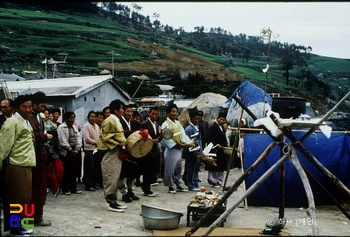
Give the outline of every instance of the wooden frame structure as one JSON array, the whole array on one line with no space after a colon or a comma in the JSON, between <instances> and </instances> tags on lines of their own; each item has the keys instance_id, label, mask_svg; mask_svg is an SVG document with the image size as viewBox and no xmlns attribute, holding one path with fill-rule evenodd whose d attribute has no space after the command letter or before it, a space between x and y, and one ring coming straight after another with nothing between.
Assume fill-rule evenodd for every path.
<instances>
[{"instance_id":1,"label":"wooden frame structure","mask_svg":"<svg viewBox=\"0 0 350 237\"><path fill-rule=\"evenodd\" d=\"M241 197L237 199L233 205L229 208L210 225L202 234L202 236L206 236L212 232L231 212L263 182L279 167L280 167L279 220L283 220L284 216L284 168L283 163L289 158L301 177L307 195L309 206L307 210L308 215L316 221L316 210L310 184L307 178L307 174L310 174L300 163L296 155L296 149L300 150L303 155L319 170L327 176L330 180L338 188L345 193L350 200L350 190L336 177L321 164L302 144L316 129L320 125L325 121L350 94L350 90L327 114L316 123L307 125L312 128L299 140L296 139L292 133L292 126L286 126L280 123L273 114L270 117L282 132L282 134L277 138L271 135L271 132L264 126L262 126L264 131L274 140L257 159L236 181L224 194L217 204L210 209L184 236L189 236L199 229L201 223L214 212L216 208L221 206L227 199L253 171L277 144L280 148L281 158L267 170ZM256 116L235 96L233 97L240 106L255 120L257 120ZM327 192L335 202L337 206L350 221L350 216L332 196ZM317 225L311 225L312 229L313 235L318 235L319 233ZM286 137L290 140L289 144L285 144L284 137ZM284 227L282 221L280 224L280 228ZM317 183L318 185L322 186L321 184Z\"/></svg>"}]
</instances>

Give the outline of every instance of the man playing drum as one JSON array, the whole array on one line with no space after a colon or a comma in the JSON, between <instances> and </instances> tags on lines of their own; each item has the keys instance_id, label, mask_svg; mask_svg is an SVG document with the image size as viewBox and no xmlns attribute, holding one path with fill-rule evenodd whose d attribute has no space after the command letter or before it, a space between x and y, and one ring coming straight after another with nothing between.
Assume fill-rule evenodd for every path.
<instances>
[{"instance_id":1,"label":"man playing drum","mask_svg":"<svg viewBox=\"0 0 350 237\"><path fill-rule=\"evenodd\" d=\"M126 139L124 135L122 126L119 119L123 114L124 111L123 108L124 103L118 99L112 101L109 105L110 111L113 113L102 122L101 131L98 142L98 150L104 153L101 165L103 181L104 193L105 200L110 204L108 210L118 212L124 212L127 206L122 206L117 203L117 185L120 175L122 164L122 160L115 157L119 157L119 151L125 147Z\"/></svg>"},{"instance_id":2,"label":"man playing drum","mask_svg":"<svg viewBox=\"0 0 350 237\"><path fill-rule=\"evenodd\" d=\"M128 159L123 161L120 178L118 184L118 188L122 194L122 200L127 203L131 202L134 200L139 200L140 198L135 195L133 191L134 182L139 174L137 162L138 162L136 158L132 157L131 154L128 154ZM125 137L128 141L129 136L134 132L140 128L140 123L136 122L131 122L132 117L133 113L133 104L124 105L124 112L122 117L120 118L120 122L123 128Z\"/></svg>"}]
</instances>

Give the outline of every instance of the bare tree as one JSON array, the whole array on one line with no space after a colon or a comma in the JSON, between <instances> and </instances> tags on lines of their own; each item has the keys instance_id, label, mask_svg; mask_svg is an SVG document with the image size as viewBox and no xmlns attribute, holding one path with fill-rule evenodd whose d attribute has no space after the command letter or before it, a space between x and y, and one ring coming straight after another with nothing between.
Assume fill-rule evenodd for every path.
<instances>
[{"instance_id":1,"label":"bare tree","mask_svg":"<svg viewBox=\"0 0 350 237\"><path fill-rule=\"evenodd\" d=\"M137 21L137 17L138 17L140 11L141 11L143 7L139 5L135 4L137 3L132 3L131 5L132 9L131 16L131 29L133 26L133 21Z\"/></svg>"}]
</instances>

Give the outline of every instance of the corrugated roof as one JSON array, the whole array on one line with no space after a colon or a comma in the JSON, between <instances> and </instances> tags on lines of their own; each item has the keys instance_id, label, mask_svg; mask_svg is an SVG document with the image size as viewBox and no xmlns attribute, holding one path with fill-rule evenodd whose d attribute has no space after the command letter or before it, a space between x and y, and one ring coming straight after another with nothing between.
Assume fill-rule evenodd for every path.
<instances>
[{"instance_id":1,"label":"corrugated roof","mask_svg":"<svg viewBox=\"0 0 350 237\"><path fill-rule=\"evenodd\" d=\"M155 85L159 86L162 91L166 91L171 90L175 87L170 85L157 84Z\"/></svg>"},{"instance_id":2,"label":"corrugated roof","mask_svg":"<svg viewBox=\"0 0 350 237\"><path fill-rule=\"evenodd\" d=\"M6 81L6 82L20 80L18 81L23 81L26 79L24 78L19 76L13 73L12 74L8 74L0 73L0 79L2 79Z\"/></svg>"},{"instance_id":3,"label":"corrugated roof","mask_svg":"<svg viewBox=\"0 0 350 237\"><path fill-rule=\"evenodd\" d=\"M7 82L8 87L11 92L19 92L19 94L23 94L34 93L37 91L44 91L46 95L51 96L73 96L76 98L111 80L112 80L112 83L118 83L114 80L112 75L100 75L96 76L79 77L65 78L46 79L32 80L11 82Z\"/></svg>"}]
</instances>

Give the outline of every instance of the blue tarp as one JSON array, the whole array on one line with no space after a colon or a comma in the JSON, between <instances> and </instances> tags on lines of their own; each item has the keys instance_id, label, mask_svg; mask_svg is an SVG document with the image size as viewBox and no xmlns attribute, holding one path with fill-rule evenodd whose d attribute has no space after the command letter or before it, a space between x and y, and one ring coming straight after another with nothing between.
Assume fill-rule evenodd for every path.
<instances>
[{"instance_id":1,"label":"blue tarp","mask_svg":"<svg viewBox=\"0 0 350 237\"><path fill-rule=\"evenodd\" d=\"M350 135L336 133L332 133L328 140L322 133L313 133L307 140L303 142L303 146L326 168L342 182L346 186L350 189ZM307 197L302 183L298 173L295 168L288 159L285 163L285 174L284 189L285 207L308 207ZM254 206L279 206L279 168L248 197L248 204ZM272 139L266 134L250 133L245 135L244 160L244 169L247 170L271 143ZM346 195L338 188L297 149L297 155L300 162L306 170L310 172L326 189L337 200L347 200ZM246 190L271 167L280 157L280 148L277 144L268 155L246 179ZM313 193L316 205L325 205L334 204L325 192L309 177L309 180ZM294 136L299 139L306 133L302 131L293 131ZM289 143L288 138L285 142Z\"/></svg>"},{"instance_id":2,"label":"blue tarp","mask_svg":"<svg viewBox=\"0 0 350 237\"><path fill-rule=\"evenodd\" d=\"M226 118L230 126L235 127L237 126L237 121L240 116L242 109L240 105L233 99L233 96L237 96L240 100L257 118L265 117L265 112L271 108L272 104L272 99L270 95L260 88L251 83L246 81L240 84L228 99L225 104L225 107L229 108L228 113ZM253 126L254 120L244 111L242 118L246 119L249 127Z\"/></svg>"},{"instance_id":3,"label":"blue tarp","mask_svg":"<svg viewBox=\"0 0 350 237\"><path fill-rule=\"evenodd\" d=\"M270 95L260 88L251 83L247 81L241 83L232 94L228 99L228 102L232 102L236 103L236 101L232 97L236 95L243 103L246 92L247 94L245 104L247 107L255 104L259 102L264 102L264 99L271 107L272 105L272 99Z\"/></svg>"}]
</instances>

